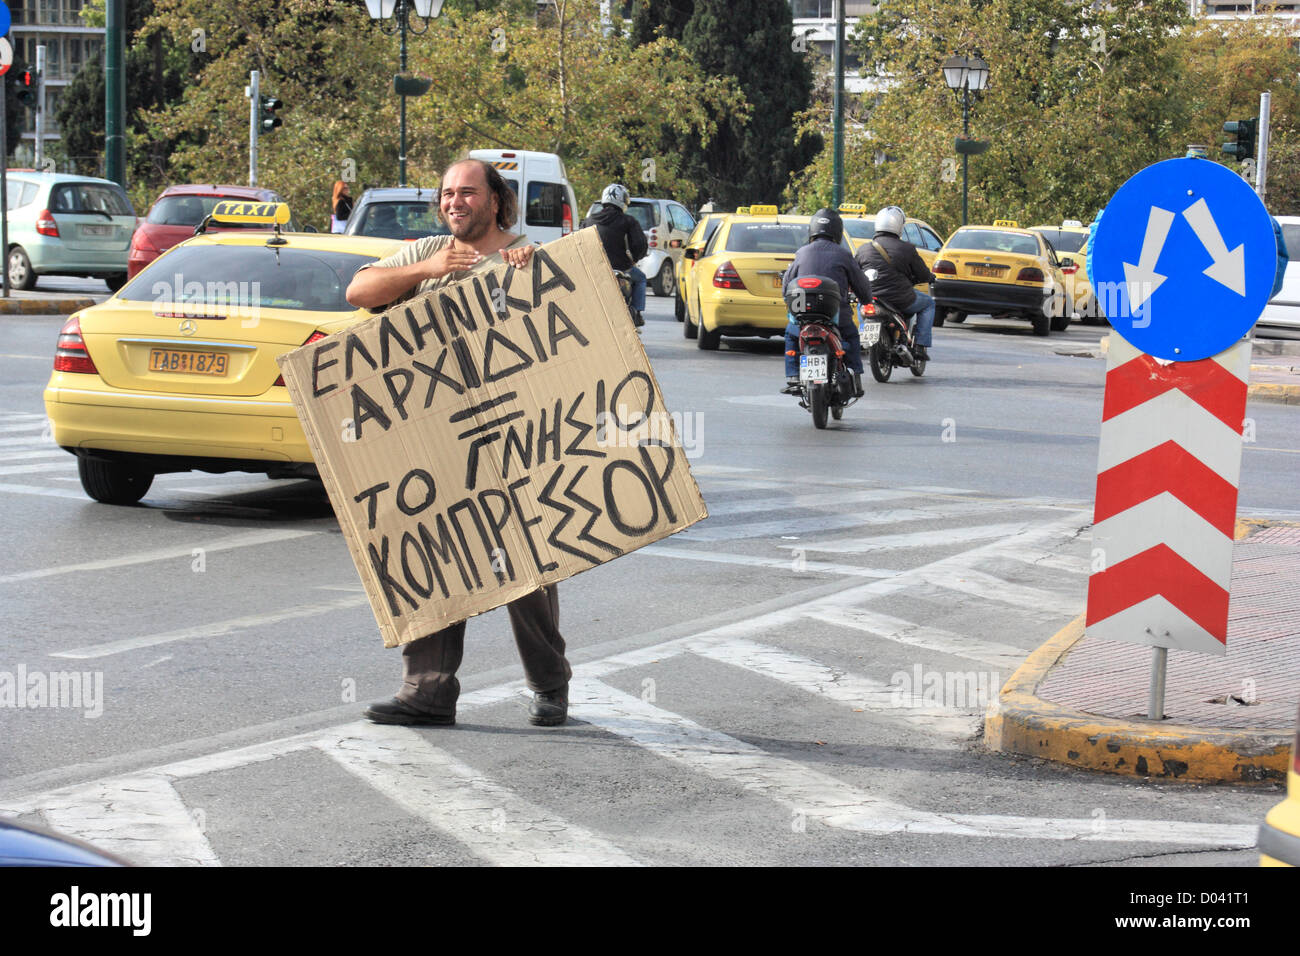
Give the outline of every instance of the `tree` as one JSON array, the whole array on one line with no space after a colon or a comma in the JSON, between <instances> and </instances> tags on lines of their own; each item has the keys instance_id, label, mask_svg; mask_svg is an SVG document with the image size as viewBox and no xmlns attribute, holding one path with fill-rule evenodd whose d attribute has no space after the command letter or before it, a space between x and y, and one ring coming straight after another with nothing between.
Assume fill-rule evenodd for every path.
<instances>
[{"instance_id":1,"label":"tree","mask_svg":"<svg viewBox=\"0 0 1300 956\"><path fill-rule=\"evenodd\" d=\"M581 201L594 199L604 184L619 180L657 195L694 196L701 186L686 173L683 158L660 150L662 128L708 143L722 123L745 115L746 106L734 83L726 77L707 76L678 43L664 38L639 47L602 29L596 0L557 0L552 21L510 17L500 12L444 16L411 56L414 67L432 78L430 94L410 103L411 119L425 129L438 131L447 151L444 160L474 147L533 149L560 154Z\"/></svg>"},{"instance_id":2,"label":"tree","mask_svg":"<svg viewBox=\"0 0 1300 956\"><path fill-rule=\"evenodd\" d=\"M952 53L979 53L990 65L990 87L974 101L971 136L991 143L987 152L970 160L970 217L975 223L1007 218L1038 222L1090 217L1131 174L1156 161L1183 154L1191 104L1180 92L1179 33L1188 23L1184 0L1121 0L1091 6L1060 0L966 0L938 5L929 0L896 0L861 20L853 41L866 73L877 78L863 128L845 144L845 198L876 204L896 203L943 230L960 225L960 162L953 142L962 130L961 103L945 85L939 65ZM830 155L823 154L798 184L798 197L808 207L830 201Z\"/></svg>"}]
</instances>

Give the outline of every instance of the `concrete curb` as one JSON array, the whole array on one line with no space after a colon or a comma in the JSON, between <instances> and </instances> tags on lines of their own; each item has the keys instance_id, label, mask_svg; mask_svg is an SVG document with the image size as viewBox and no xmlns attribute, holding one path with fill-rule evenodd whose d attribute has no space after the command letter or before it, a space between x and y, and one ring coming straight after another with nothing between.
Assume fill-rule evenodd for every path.
<instances>
[{"instance_id":1,"label":"concrete curb","mask_svg":"<svg viewBox=\"0 0 1300 956\"><path fill-rule=\"evenodd\" d=\"M1255 383L1248 386L1248 399L1266 402L1290 405L1300 405L1300 385L1273 383Z\"/></svg>"},{"instance_id":2,"label":"concrete curb","mask_svg":"<svg viewBox=\"0 0 1300 956\"><path fill-rule=\"evenodd\" d=\"M1119 720L1080 712L1036 697L1036 691L1052 669L1061 663L1084 634L1084 615L1079 616L1034 652L1010 678L985 716L985 743L990 750L1051 760L1075 767L1151 779L1174 780L1197 783L1284 783L1290 759L1292 733L1269 729L1226 730L1141 720Z\"/></svg>"},{"instance_id":3,"label":"concrete curb","mask_svg":"<svg viewBox=\"0 0 1300 956\"><path fill-rule=\"evenodd\" d=\"M66 297L32 298L0 298L0 315L13 314L66 315L96 305L96 300L88 297Z\"/></svg>"}]
</instances>

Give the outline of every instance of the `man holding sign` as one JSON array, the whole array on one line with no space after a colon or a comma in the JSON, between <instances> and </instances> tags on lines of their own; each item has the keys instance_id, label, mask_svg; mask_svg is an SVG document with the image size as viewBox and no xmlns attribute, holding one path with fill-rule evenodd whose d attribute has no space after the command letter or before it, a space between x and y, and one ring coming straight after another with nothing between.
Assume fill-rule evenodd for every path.
<instances>
[{"instance_id":1,"label":"man holding sign","mask_svg":"<svg viewBox=\"0 0 1300 956\"><path fill-rule=\"evenodd\" d=\"M534 250L524 237L510 232L518 217L518 199L494 167L479 160L463 160L445 171L439 194L439 218L449 227L452 236L432 236L412 242L398 253L358 270L347 290L347 300L354 305L378 310L467 277L470 273L503 263L520 269L529 263ZM363 713L372 721L389 724L418 725L454 725L459 683L455 676L463 657L465 621L403 645L403 684L393 699L372 704ZM507 608L528 685L535 695L528 714L533 725L552 726L566 722L568 682L572 671L565 657L565 644L558 627L558 597L555 585L537 590L508 604Z\"/></svg>"}]
</instances>

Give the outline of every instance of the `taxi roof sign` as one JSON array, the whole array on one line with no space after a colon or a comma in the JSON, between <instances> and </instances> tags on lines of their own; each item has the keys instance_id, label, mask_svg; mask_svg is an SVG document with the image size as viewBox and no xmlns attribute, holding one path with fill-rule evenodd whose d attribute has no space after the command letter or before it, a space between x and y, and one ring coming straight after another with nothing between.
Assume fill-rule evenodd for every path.
<instances>
[{"instance_id":1,"label":"taxi roof sign","mask_svg":"<svg viewBox=\"0 0 1300 956\"><path fill-rule=\"evenodd\" d=\"M996 220L992 223L994 227L1011 228L1020 228L1019 222L1014 220Z\"/></svg>"},{"instance_id":2,"label":"taxi roof sign","mask_svg":"<svg viewBox=\"0 0 1300 956\"><path fill-rule=\"evenodd\" d=\"M866 211L866 205L859 203L846 203L840 205L839 210L841 213L845 213L863 215Z\"/></svg>"},{"instance_id":3,"label":"taxi roof sign","mask_svg":"<svg viewBox=\"0 0 1300 956\"><path fill-rule=\"evenodd\" d=\"M286 225L290 219L289 205L285 203L239 201L235 200L226 200L216 203L210 217L217 222L230 222L273 225Z\"/></svg>"},{"instance_id":4,"label":"taxi roof sign","mask_svg":"<svg viewBox=\"0 0 1300 956\"><path fill-rule=\"evenodd\" d=\"M1081 228L1084 226L1082 222L1078 220L1067 219L1061 223L1062 228Z\"/></svg>"},{"instance_id":5,"label":"taxi roof sign","mask_svg":"<svg viewBox=\"0 0 1300 956\"><path fill-rule=\"evenodd\" d=\"M750 215L750 207L746 206L737 207L736 212L737 215Z\"/></svg>"},{"instance_id":6,"label":"taxi roof sign","mask_svg":"<svg viewBox=\"0 0 1300 956\"><path fill-rule=\"evenodd\" d=\"M748 213L755 216L760 215L777 215L779 211L777 205L753 205L748 208Z\"/></svg>"}]
</instances>

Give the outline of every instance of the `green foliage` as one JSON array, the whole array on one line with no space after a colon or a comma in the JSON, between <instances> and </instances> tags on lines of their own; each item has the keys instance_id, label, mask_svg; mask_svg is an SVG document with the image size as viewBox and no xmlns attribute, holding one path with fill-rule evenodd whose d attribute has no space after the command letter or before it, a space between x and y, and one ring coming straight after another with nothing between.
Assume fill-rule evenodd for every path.
<instances>
[{"instance_id":1,"label":"green foliage","mask_svg":"<svg viewBox=\"0 0 1300 956\"><path fill-rule=\"evenodd\" d=\"M665 38L640 47L602 32L595 0L560 0L551 22L487 13L443 16L411 55L414 69L433 78L430 94L410 103L410 119L427 130L437 130L445 149L427 166L433 174L455 154L474 148L536 149L560 154L579 198L579 216L609 181L624 181L632 192L691 198L701 186L686 171L682 156L664 153L659 146L663 127L706 143L730 117L745 116L745 103L730 78L706 75L678 44Z\"/></svg>"}]
</instances>

